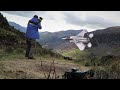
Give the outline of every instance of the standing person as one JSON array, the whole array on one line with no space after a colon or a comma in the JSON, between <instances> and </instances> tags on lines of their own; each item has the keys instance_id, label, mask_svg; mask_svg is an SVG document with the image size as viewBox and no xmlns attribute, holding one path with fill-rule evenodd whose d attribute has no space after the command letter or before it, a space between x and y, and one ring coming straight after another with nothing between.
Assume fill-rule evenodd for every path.
<instances>
[{"instance_id":1,"label":"standing person","mask_svg":"<svg viewBox=\"0 0 120 90\"><path fill-rule=\"evenodd\" d=\"M39 39L40 38L39 34L38 29L42 29L41 22L43 18L42 17L38 18L37 14L36 16L35 14L31 20L30 19L27 26L26 37L26 41L27 45L25 57L28 57L28 59L35 59L34 56L35 49L36 39Z\"/></svg>"}]
</instances>

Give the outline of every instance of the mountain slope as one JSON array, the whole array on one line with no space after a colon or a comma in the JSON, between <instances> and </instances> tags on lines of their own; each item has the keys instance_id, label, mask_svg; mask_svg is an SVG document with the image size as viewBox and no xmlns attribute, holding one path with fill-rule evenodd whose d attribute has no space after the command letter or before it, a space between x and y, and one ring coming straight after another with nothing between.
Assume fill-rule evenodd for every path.
<instances>
[{"instance_id":1,"label":"mountain slope","mask_svg":"<svg viewBox=\"0 0 120 90\"><path fill-rule=\"evenodd\" d=\"M23 47L24 46L26 41L25 42L25 37L24 33L18 31L13 27L11 27L6 19L6 17L5 19L1 13L0 14L0 48L4 48L13 47L14 48L19 47Z\"/></svg>"},{"instance_id":2,"label":"mountain slope","mask_svg":"<svg viewBox=\"0 0 120 90\"><path fill-rule=\"evenodd\" d=\"M120 26L116 26L114 27L110 27L105 29L93 31L94 35L93 39L95 39L96 38L100 45L101 44L109 44L109 45L115 42L118 43L116 42L120 42Z\"/></svg>"}]
</instances>

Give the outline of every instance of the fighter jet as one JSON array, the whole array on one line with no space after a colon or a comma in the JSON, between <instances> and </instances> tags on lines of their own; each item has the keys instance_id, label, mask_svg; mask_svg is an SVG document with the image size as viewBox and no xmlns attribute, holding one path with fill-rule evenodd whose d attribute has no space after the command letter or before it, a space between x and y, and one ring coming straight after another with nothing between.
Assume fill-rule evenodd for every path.
<instances>
[{"instance_id":1,"label":"fighter jet","mask_svg":"<svg viewBox=\"0 0 120 90\"><path fill-rule=\"evenodd\" d=\"M88 31L85 29L83 29L78 35L74 36L66 37L61 39L68 40L71 42L75 43L80 50L83 51L84 50L86 46L90 48L91 46L92 48L92 45L90 41L90 37L91 38L94 36L93 33L90 33L88 36Z\"/></svg>"}]
</instances>

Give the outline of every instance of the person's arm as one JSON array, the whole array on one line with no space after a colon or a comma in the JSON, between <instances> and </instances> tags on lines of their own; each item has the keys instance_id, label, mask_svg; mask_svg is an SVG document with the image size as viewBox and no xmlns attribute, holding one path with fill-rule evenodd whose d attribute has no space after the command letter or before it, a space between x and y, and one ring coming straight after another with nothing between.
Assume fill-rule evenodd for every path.
<instances>
[{"instance_id":1,"label":"person's arm","mask_svg":"<svg viewBox=\"0 0 120 90\"><path fill-rule=\"evenodd\" d=\"M38 26L39 29L42 29L41 23L39 23Z\"/></svg>"},{"instance_id":2,"label":"person's arm","mask_svg":"<svg viewBox=\"0 0 120 90\"><path fill-rule=\"evenodd\" d=\"M30 20L29 23L35 24L34 25L34 26L40 29L42 29L41 22L39 21L40 22L35 22Z\"/></svg>"},{"instance_id":3,"label":"person's arm","mask_svg":"<svg viewBox=\"0 0 120 90\"><path fill-rule=\"evenodd\" d=\"M38 23L36 26L34 23L34 27L36 27L40 29L42 29L41 23Z\"/></svg>"},{"instance_id":4,"label":"person's arm","mask_svg":"<svg viewBox=\"0 0 120 90\"><path fill-rule=\"evenodd\" d=\"M38 25L38 23L33 21L29 20L29 24L30 23L37 25Z\"/></svg>"}]
</instances>

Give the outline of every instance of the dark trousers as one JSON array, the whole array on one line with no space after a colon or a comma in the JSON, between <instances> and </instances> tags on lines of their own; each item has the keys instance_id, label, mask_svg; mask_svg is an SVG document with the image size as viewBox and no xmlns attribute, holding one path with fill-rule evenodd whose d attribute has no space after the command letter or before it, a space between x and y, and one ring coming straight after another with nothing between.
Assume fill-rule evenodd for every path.
<instances>
[{"instance_id":1,"label":"dark trousers","mask_svg":"<svg viewBox=\"0 0 120 90\"><path fill-rule=\"evenodd\" d=\"M33 57L35 52L36 43L35 39L33 39L27 38L26 41L27 45L26 49L26 53L25 56L28 57Z\"/></svg>"}]
</instances>

